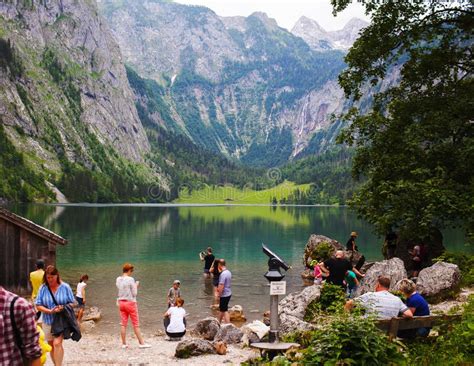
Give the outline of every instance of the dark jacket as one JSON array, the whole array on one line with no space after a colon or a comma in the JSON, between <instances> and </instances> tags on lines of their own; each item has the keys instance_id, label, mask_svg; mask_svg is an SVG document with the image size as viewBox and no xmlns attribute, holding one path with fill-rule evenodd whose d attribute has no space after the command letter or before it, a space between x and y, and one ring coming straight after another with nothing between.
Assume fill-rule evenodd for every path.
<instances>
[{"instance_id":1,"label":"dark jacket","mask_svg":"<svg viewBox=\"0 0 474 366\"><path fill-rule=\"evenodd\" d=\"M55 314L53 322L51 328L51 333L55 336L63 335L64 339L68 339L70 338L75 341L79 341L81 338L81 334L80 327L76 319L75 313L71 305L65 305L64 310L60 312Z\"/></svg>"}]
</instances>

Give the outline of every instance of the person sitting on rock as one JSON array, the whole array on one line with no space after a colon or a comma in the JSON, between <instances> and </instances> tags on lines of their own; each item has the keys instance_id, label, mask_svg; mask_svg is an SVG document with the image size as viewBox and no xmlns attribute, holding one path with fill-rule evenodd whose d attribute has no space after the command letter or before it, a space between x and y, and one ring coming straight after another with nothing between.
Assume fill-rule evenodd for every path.
<instances>
[{"instance_id":1,"label":"person sitting on rock","mask_svg":"<svg viewBox=\"0 0 474 366\"><path fill-rule=\"evenodd\" d=\"M344 290L346 287L344 281L347 271L354 271L358 275L363 276L356 268L352 266L351 262L345 258L345 254L341 249L335 252L335 257L327 260L322 263L321 268L323 272L327 275L327 282L330 283L341 286Z\"/></svg>"},{"instance_id":2,"label":"person sitting on rock","mask_svg":"<svg viewBox=\"0 0 474 366\"><path fill-rule=\"evenodd\" d=\"M406 304L414 316L430 316L430 311L429 306L426 300L420 294L416 292L416 286L414 282L408 279L403 279L398 286L400 290L406 299ZM398 337L403 338L428 337L431 328L424 327L422 328L414 329L400 330L397 335Z\"/></svg>"},{"instance_id":3,"label":"person sitting on rock","mask_svg":"<svg viewBox=\"0 0 474 366\"><path fill-rule=\"evenodd\" d=\"M359 252L355 241L358 235L357 232L353 231L352 233L351 231L351 235L346 244L346 250L351 253L350 257L350 261L354 263L354 260L355 254ZM365 258L366 257L361 254L355 266L358 272L360 270L365 262Z\"/></svg>"},{"instance_id":4,"label":"person sitting on rock","mask_svg":"<svg viewBox=\"0 0 474 366\"><path fill-rule=\"evenodd\" d=\"M390 284L390 279L381 275L376 282L375 292L368 292L354 299L348 300L345 305L345 310L350 311L356 303L362 306L370 314L374 315L380 319L397 317L400 313L403 317L410 318L414 317L412 311L404 304L400 298L394 295L389 292Z\"/></svg>"},{"instance_id":5,"label":"person sitting on rock","mask_svg":"<svg viewBox=\"0 0 474 366\"><path fill-rule=\"evenodd\" d=\"M184 300L180 297L176 299L176 306L172 306L165 312L164 317L164 322L165 330L169 340L179 340L185 335L186 331L186 319L185 321L186 312L183 307Z\"/></svg>"}]
</instances>

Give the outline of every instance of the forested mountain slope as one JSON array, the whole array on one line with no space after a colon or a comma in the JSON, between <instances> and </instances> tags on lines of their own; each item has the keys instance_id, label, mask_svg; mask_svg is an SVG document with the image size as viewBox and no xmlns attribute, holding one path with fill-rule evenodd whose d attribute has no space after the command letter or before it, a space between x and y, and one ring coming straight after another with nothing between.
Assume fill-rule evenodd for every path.
<instances>
[{"instance_id":1,"label":"forested mountain slope","mask_svg":"<svg viewBox=\"0 0 474 366\"><path fill-rule=\"evenodd\" d=\"M280 27L263 13L255 13L248 17L219 17L210 9L156 0L101 0L99 5L121 47L126 62L142 77L155 80L162 88L161 99L167 111L167 116L150 116L161 126L187 135L196 143L214 151L236 158L249 165L276 166L295 158L311 145L311 151L323 152L332 146L340 126L331 124L330 116L343 110L345 101L335 78L344 67L343 52L332 50L321 52L314 51L300 38Z\"/></svg>"}]
</instances>

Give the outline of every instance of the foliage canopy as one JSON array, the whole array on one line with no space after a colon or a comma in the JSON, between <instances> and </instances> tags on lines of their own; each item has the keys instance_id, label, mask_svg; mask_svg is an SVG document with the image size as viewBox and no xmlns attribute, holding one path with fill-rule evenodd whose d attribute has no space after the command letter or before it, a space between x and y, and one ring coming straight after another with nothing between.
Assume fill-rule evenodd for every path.
<instances>
[{"instance_id":1,"label":"foliage canopy","mask_svg":"<svg viewBox=\"0 0 474 366\"><path fill-rule=\"evenodd\" d=\"M474 159L474 129L473 116L474 108L473 57L473 1L389 1L363 0L363 4L372 22L362 33L345 58L348 68L338 77L347 97L356 101L370 88L376 91L372 110L365 113L356 107L341 117L351 124L339 137L339 142L357 146L353 166L353 173L356 178L364 178L364 182L354 196L351 203L365 219L374 224L382 235L391 227L412 235L425 236L432 227L440 229L447 226L462 226L472 239L474 232L474 171L471 166ZM332 0L335 13L344 10L353 0Z\"/></svg>"}]
</instances>

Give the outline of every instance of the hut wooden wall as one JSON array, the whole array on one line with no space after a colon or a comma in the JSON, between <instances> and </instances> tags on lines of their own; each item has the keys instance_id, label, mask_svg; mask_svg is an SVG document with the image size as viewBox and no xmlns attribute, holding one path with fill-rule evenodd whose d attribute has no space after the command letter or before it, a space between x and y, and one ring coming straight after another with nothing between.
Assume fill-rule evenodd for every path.
<instances>
[{"instance_id":1,"label":"hut wooden wall","mask_svg":"<svg viewBox=\"0 0 474 366\"><path fill-rule=\"evenodd\" d=\"M29 273L35 270L37 259L43 259L47 265L55 263L55 246L49 244L47 240L40 237L10 222L0 218L0 284L7 289L18 294L27 295L31 293L31 286L29 282Z\"/></svg>"}]
</instances>

